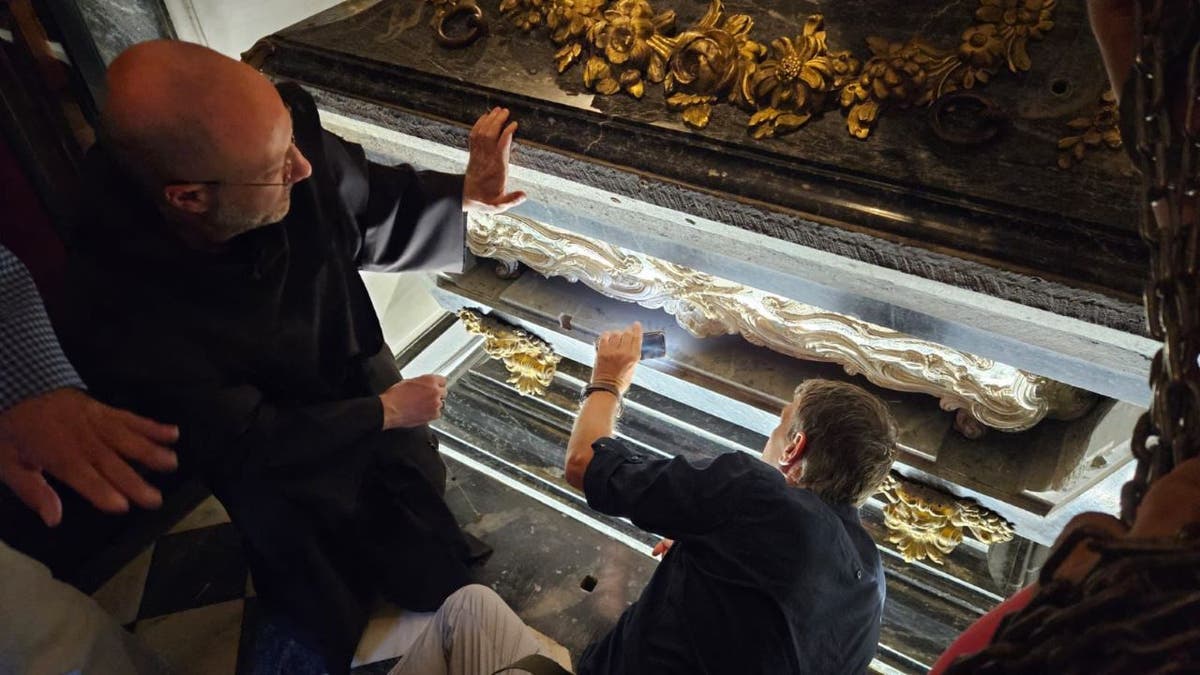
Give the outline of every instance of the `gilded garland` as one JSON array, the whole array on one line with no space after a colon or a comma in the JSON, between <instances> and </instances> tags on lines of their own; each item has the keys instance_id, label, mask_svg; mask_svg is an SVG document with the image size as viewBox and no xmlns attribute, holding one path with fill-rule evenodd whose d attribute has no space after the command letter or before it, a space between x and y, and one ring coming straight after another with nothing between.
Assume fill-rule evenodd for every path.
<instances>
[{"instance_id":1,"label":"gilded garland","mask_svg":"<svg viewBox=\"0 0 1200 675\"><path fill-rule=\"evenodd\" d=\"M1015 535L1012 525L999 515L982 506L921 484L900 480L890 475L880 489L885 525L889 531L888 541L895 545L906 561L928 560L939 565L962 541L965 531L970 531L973 536L985 545L1011 541Z\"/></svg>"},{"instance_id":2,"label":"gilded garland","mask_svg":"<svg viewBox=\"0 0 1200 675\"><path fill-rule=\"evenodd\" d=\"M1072 131L1058 141L1058 166L1063 169L1068 169L1082 160L1089 149L1106 148L1110 150L1119 150L1122 146L1122 139L1120 134L1116 96L1112 90L1106 90L1100 97L1096 109L1091 116L1076 118L1065 124Z\"/></svg>"},{"instance_id":3,"label":"gilded garland","mask_svg":"<svg viewBox=\"0 0 1200 675\"><path fill-rule=\"evenodd\" d=\"M917 38L895 43L879 36L867 38L871 56L863 63L849 51L830 49L822 15L809 15L796 36L782 36L764 45L750 37L753 21L747 14L727 14L721 0L711 0L707 12L696 24L679 30L673 10L658 10L647 0L503 0L499 9L513 24L526 31L545 29L558 48L554 58L560 73L582 63L582 82L590 90L602 95L626 94L641 99L648 84L662 86L669 108L679 111L684 122L697 129L707 127L714 104L727 103L749 112L748 126L753 138L766 138L794 131L822 112L840 107L846 114L849 134L866 139L885 109L924 106L949 92L983 85L1003 71L1023 72L1032 67L1027 44L1052 28L1055 0L981 0L972 24L963 31L958 48L944 48Z\"/></svg>"},{"instance_id":4,"label":"gilded garland","mask_svg":"<svg viewBox=\"0 0 1200 675\"><path fill-rule=\"evenodd\" d=\"M511 376L508 380L523 396L543 396L553 379L561 356L554 351L551 345L535 335L506 323L497 318L469 309L461 309L457 315L469 333L481 335L485 338L483 348L490 357L502 360Z\"/></svg>"}]
</instances>

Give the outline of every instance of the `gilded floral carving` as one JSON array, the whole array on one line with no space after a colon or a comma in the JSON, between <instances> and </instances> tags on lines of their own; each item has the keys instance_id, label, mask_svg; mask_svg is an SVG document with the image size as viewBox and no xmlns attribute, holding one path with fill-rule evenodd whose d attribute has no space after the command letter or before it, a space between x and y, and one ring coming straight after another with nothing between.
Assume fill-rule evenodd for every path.
<instances>
[{"instance_id":1,"label":"gilded floral carving","mask_svg":"<svg viewBox=\"0 0 1200 675\"><path fill-rule=\"evenodd\" d=\"M707 125L712 105L724 99L735 104L742 89L738 84L753 71L765 48L748 37L754 22L748 15L725 15L721 0L712 0L707 13L696 26L682 33L673 40L664 87L669 108L682 111L684 122L700 129Z\"/></svg>"},{"instance_id":2,"label":"gilded floral carving","mask_svg":"<svg viewBox=\"0 0 1200 675\"><path fill-rule=\"evenodd\" d=\"M549 6L549 0L502 0L498 10L506 16L515 24L524 30L531 30L541 25L545 17L545 13Z\"/></svg>"},{"instance_id":3,"label":"gilded floral carving","mask_svg":"<svg viewBox=\"0 0 1200 675\"><path fill-rule=\"evenodd\" d=\"M859 79L843 88L840 97L841 106L846 109L848 130L856 138L867 138L885 105L903 108L928 105L939 91L934 82L944 82L947 72L962 64L955 54L946 52L916 38L905 43L890 42L882 38L870 37L867 43L873 55L867 62Z\"/></svg>"},{"instance_id":4,"label":"gilded floral carving","mask_svg":"<svg viewBox=\"0 0 1200 675\"><path fill-rule=\"evenodd\" d=\"M1014 530L1008 522L987 508L920 484L899 480L894 476L889 476L879 491L885 503L883 511L885 525L889 531L888 541L896 546L906 561L929 560L936 564L943 564L945 558L962 542L964 531L969 530L976 539L987 545L1009 541L1014 537Z\"/></svg>"},{"instance_id":5,"label":"gilded floral carving","mask_svg":"<svg viewBox=\"0 0 1200 675\"><path fill-rule=\"evenodd\" d=\"M1057 0L981 0L981 6L976 12L976 19L986 25L995 26L1003 45L1003 54L1012 73L1030 70L1032 63L1027 50L1027 44L1030 39L1039 39L1054 26L1052 14Z\"/></svg>"},{"instance_id":6,"label":"gilded floral carving","mask_svg":"<svg viewBox=\"0 0 1200 675\"><path fill-rule=\"evenodd\" d=\"M1059 152L1057 164L1060 168L1066 169L1083 160L1088 150L1106 147L1111 150L1119 150L1122 146L1122 140L1119 128L1119 115L1116 97L1112 90L1106 90L1101 96L1096 109L1092 115L1071 120L1066 126L1071 129L1071 133L1061 138L1057 145Z\"/></svg>"},{"instance_id":7,"label":"gilded floral carving","mask_svg":"<svg viewBox=\"0 0 1200 675\"><path fill-rule=\"evenodd\" d=\"M551 40L560 47L555 56L556 65L560 73L573 65L583 52L587 37L593 25L601 19L601 11L608 0L554 0L546 13L546 23L551 32Z\"/></svg>"},{"instance_id":8,"label":"gilded floral carving","mask_svg":"<svg viewBox=\"0 0 1200 675\"><path fill-rule=\"evenodd\" d=\"M663 35L674 28L675 14L672 10L656 13L647 0L616 0L589 29L588 38L595 51L585 65L583 77L585 86L601 94L610 95L623 91L639 99L644 93L644 79L648 77L652 83L662 82L665 76L665 66L668 53L661 43Z\"/></svg>"},{"instance_id":9,"label":"gilded floral carving","mask_svg":"<svg viewBox=\"0 0 1200 675\"><path fill-rule=\"evenodd\" d=\"M647 83L663 85L668 108L680 111L685 124L700 129L708 124L714 104L729 103L749 111L748 131L755 138L769 138L794 131L822 113L840 107L845 114L850 135L866 139L885 110L924 106L952 91L985 85L1004 69L1018 74L1032 67L1027 45L1051 30L1056 0L981 0L972 24L961 33L957 47L935 45L919 37L897 42L877 35L866 39L871 55L864 64L849 51L830 51L821 14L807 17L799 35L774 38L768 48L750 36L754 20L748 15L727 15L721 0L710 0L704 18L676 33L674 10L657 11L649 0L502 0L501 9L524 31L546 26L558 49L554 57L560 73L581 62L584 86L604 96L623 92L638 99L644 96Z\"/></svg>"},{"instance_id":10,"label":"gilded floral carving","mask_svg":"<svg viewBox=\"0 0 1200 675\"><path fill-rule=\"evenodd\" d=\"M765 138L795 130L807 122L815 112L824 109L828 94L845 86L859 72L860 64L849 51L830 52L827 46L823 17L814 14L806 20L802 33L794 38L781 37L771 43L769 56L760 63L747 78L743 96L756 109L749 121L752 137Z\"/></svg>"},{"instance_id":11,"label":"gilded floral carving","mask_svg":"<svg viewBox=\"0 0 1200 675\"><path fill-rule=\"evenodd\" d=\"M484 337L484 350L490 357L502 360L511 376L507 381L523 395L543 395L553 379L561 358L546 341L526 331L508 324L494 317L469 309L462 309L457 313L467 331Z\"/></svg>"},{"instance_id":12,"label":"gilded floral carving","mask_svg":"<svg viewBox=\"0 0 1200 675\"><path fill-rule=\"evenodd\" d=\"M843 89L840 102L847 115L847 128L856 138L867 138L882 112L889 107L905 108L925 105L950 92L986 84L1005 66L1013 73L1027 71L1032 65L1027 48L1028 40L1040 38L1053 27L1052 14L1056 0L981 0L981 5L975 15L978 23L967 28L961 35L959 47L954 51L942 49L916 37L900 44L876 37L868 38L868 45L873 55L864 67L861 79Z\"/></svg>"}]
</instances>

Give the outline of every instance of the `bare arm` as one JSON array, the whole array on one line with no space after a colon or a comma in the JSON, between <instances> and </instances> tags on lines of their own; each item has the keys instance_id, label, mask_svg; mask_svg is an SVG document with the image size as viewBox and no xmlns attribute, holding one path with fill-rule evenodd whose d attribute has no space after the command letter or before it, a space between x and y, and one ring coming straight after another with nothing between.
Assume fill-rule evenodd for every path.
<instances>
[{"instance_id":1,"label":"bare arm","mask_svg":"<svg viewBox=\"0 0 1200 675\"><path fill-rule=\"evenodd\" d=\"M607 392L597 392L588 397L583 403L576 419L568 446L565 473L567 482L573 487L582 490L584 477L594 453L591 445L601 438L610 437L613 433L619 402L617 397Z\"/></svg>"},{"instance_id":2,"label":"bare arm","mask_svg":"<svg viewBox=\"0 0 1200 675\"><path fill-rule=\"evenodd\" d=\"M581 406L568 445L565 467L565 477L569 484L578 489L583 489L584 477L593 457L592 445L598 440L612 435L620 399L607 391L598 391L587 397ZM591 383L603 383L616 389L623 395L631 385L641 351L642 331L640 323L635 323L624 330L605 332L597 341L597 349Z\"/></svg>"}]
</instances>

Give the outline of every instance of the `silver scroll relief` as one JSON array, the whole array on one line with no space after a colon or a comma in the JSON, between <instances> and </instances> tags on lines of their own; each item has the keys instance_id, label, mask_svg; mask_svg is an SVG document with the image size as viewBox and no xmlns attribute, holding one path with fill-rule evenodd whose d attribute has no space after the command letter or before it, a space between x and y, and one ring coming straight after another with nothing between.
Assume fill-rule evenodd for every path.
<instances>
[{"instance_id":1,"label":"silver scroll relief","mask_svg":"<svg viewBox=\"0 0 1200 675\"><path fill-rule=\"evenodd\" d=\"M1085 413L1097 399L1094 395L1056 381L844 315L796 302L683 266L593 240L524 217L505 215L471 215L468 226L467 243L474 255L498 260L512 268L518 261L545 276L580 282L607 296L667 312L689 333L701 338L734 333L753 343L796 358L837 363L852 375L861 375L878 386L894 390L923 393L937 397L943 410L965 412L983 425L1007 432L1026 431L1044 418L1073 419Z\"/></svg>"}]
</instances>

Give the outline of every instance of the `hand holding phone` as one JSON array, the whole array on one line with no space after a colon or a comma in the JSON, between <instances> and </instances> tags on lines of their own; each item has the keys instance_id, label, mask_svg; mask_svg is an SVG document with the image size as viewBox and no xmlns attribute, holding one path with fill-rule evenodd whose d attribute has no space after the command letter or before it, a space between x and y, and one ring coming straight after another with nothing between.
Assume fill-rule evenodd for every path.
<instances>
[{"instance_id":1,"label":"hand holding phone","mask_svg":"<svg viewBox=\"0 0 1200 675\"><path fill-rule=\"evenodd\" d=\"M642 340L640 360L658 359L666 356L667 352L666 347L665 334L662 330L646 332L642 334Z\"/></svg>"}]
</instances>

